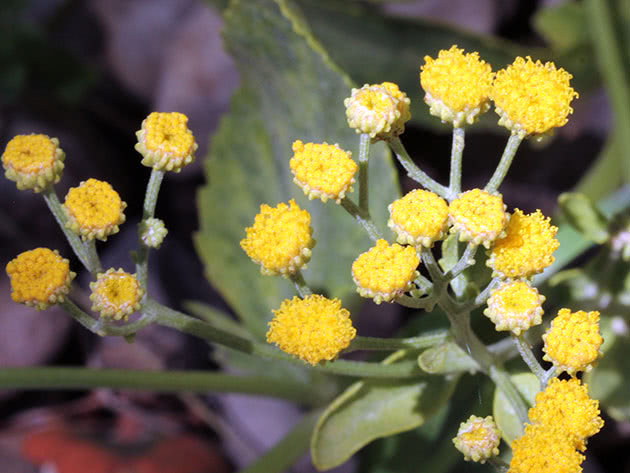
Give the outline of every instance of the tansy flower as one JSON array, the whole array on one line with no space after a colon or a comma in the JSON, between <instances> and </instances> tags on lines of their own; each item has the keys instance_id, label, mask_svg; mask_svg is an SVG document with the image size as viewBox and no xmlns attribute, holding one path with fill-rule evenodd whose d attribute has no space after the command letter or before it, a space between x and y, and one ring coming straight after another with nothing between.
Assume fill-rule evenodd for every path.
<instances>
[{"instance_id":1,"label":"tansy flower","mask_svg":"<svg viewBox=\"0 0 630 473\"><path fill-rule=\"evenodd\" d=\"M11 296L13 301L34 307L38 310L43 310L56 303L63 302L65 297L70 291L71 281L77 275L69 270L69 260L62 258L57 251L46 248L38 248L22 253L8 263L6 269L11 285Z\"/></svg>"},{"instance_id":2,"label":"tansy flower","mask_svg":"<svg viewBox=\"0 0 630 473\"><path fill-rule=\"evenodd\" d=\"M379 304L383 301L389 302L412 288L414 279L418 276L416 269L419 263L419 258L414 247L395 244L390 246L385 240L379 239L374 247L359 256L354 262L352 266L353 279L357 286L357 290L361 296L374 299L375 303Z\"/></svg>"},{"instance_id":3,"label":"tansy flower","mask_svg":"<svg viewBox=\"0 0 630 473\"><path fill-rule=\"evenodd\" d=\"M500 117L499 125L504 126L522 138L528 135L538 135L552 131L556 127L560 127L566 124L568 115L574 111L569 104L578 94L570 87L569 82L573 76L561 68L557 69L553 61L543 64L539 61L534 62L528 55L527 59L518 56L511 65L497 72L491 93L491 97L495 104L496 110Z\"/></svg>"},{"instance_id":4,"label":"tansy flower","mask_svg":"<svg viewBox=\"0 0 630 473\"><path fill-rule=\"evenodd\" d=\"M436 240L442 239L445 235L448 225L448 206L445 200L433 193L425 190L416 189L408 193L402 198L395 201L387 207L391 216L387 224L397 235L397 241L402 244L420 245L430 248Z\"/></svg>"},{"instance_id":5,"label":"tansy flower","mask_svg":"<svg viewBox=\"0 0 630 473\"><path fill-rule=\"evenodd\" d=\"M366 84L360 89L352 89L350 97L345 99L344 103L349 126L359 133L368 133L373 141L390 139L399 135L404 131L404 124L410 119L409 106L410 101L404 92L401 92L396 84L386 82L379 85L370 85Z\"/></svg>"},{"instance_id":6,"label":"tansy flower","mask_svg":"<svg viewBox=\"0 0 630 473\"><path fill-rule=\"evenodd\" d=\"M482 244L488 249L492 242L502 234L508 219L505 211L506 207L503 202L501 195L491 194L479 189L474 189L463 193L450 203L448 211L452 234L458 232L460 241L469 241L477 245Z\"/></svg>"},{"instance_id":7,"label":"tansy flower","mask_svg":"<svg viewBox=\"0 0 630 473\"><path fill-rule=\"evenodd\" d=\"M183 114L175 112L170 113L158 112L152 112L142 123L142 127L136 134L138 141L134 148L143 156L142 164L157 170L180 172L182 167L194 161L194 153L198 146L194 139L192 132L187 127L188 118Z\"/></svg>"},{"instance_id":8,"label":"tansy flower","mask_svg":"<svg viewBox=\"0 0 630 473\"><path fill-rule=\"evenodd\" d=\"M147 247L156 249L159 248L168 232L163 221L157 218L149 218L142 221L139 226L139 235L141 240Z\"/></svg>"},{"instance_id":9,"label":"tansy flower","mask_svg":"<svg viewBox=\"0 0 630 473\"><path fill-rule=\"evenodd\" d=\"M332 360L336 358L340 351L347 347L356 334L356 330L352 325L349 312L341 307L341 302L337 299L331 300L319 295L312 295L302 299L295 297L291 300L283 301L279 309L274 311L274 316L269 325L269 329L266 335L267 342L274 343L283 351L296 356L312 365L324 360Z\"/></svg>"},{"instance_id":10,"label":"tansy flower","mask_svg":"<svg viewBox=\"0 0 630 473\"><path fill-rule=\"evenodd\" d=\"M600 416L599 401L589 398L587 386L582 384L578 379L562 380L554 378L549 383L543 392L536 394L535 404L529 411L528 415L531 422L536 424L548 426L555 426L562 431L562 435L570 439L575 447L584 452L586 439L596 434L602 427L604 423Z\"/></svg>"},{"instance_id":11,"label":"tansy flower","mask_svg":"<svg viewBox=\"0 0 630 473\"><path fill-rule=\"evenodd\" d=\"M118 193L106 182L93 179L89 179L80 183L79 187L71 188L68 192L63 205L63 209L68 219L66 226L86 240L98 239L105 241L109 235L117 233L121 224L126 220L123 212L126 207L126 203L122 201Z\"/></svg>"},{"instance_id":12,"label":"tansy flower","mask_svg":"<svg viewBox=\"0 0 630 473\"><path fill-rule=\"evenodd\" d=\"M551 323L551 328L543 335L544 345L543 349L545 353L543 359L553 363L557 373L565 371L574 376L577 371L589 371L597 358L601 353L599 349L603 341L599 328L599 312L595 311L589 312L580 311L573 313L567 308L560 310Z\"/></svg>"},{"instance_id":13,"label":"tansy flower","mask_svg":"<svg viewBox=\"0 0 630 473\"><path fill-rule=\"evenodd\" d=\"M513 454L508 473L582 473L581 464L585 457L575 449L570 438L563 435L559 426L545 425L532 425L526 424L524 435L514 441L511 446Z\"/></svg>"},{"instance_id":14,"label":"tansy flower","mask_svg":"<svg viewBox=\"0 0 630 473\"><path fill-rule=\"evenodd\" d=\"M455 447L463 454L465 460L483 463L488 459L498 455L499 451L498 447L501 439L499 431L491 415L483 418L472 415L467 421L461 423L457 435L453 440Z\"/></svg>"},{"instance_id":15,"label":"tansy flower","mask_svg":"<svg viewBox=\"0 0 630 473\"><path fill-rule=\"evenodd\" d=\"M65 154L59 147L59 142L57 138L53 138L40 134L32 134L28 135L19 135L10 140L2 156L2 161L6 178L15 182L19 190L31 189L35 192L40 192L47 187L59 181L64 165Z\"/></svg>"},{"instance_id":16,"label":"tansy flower","mask_svg":"<svg viewBox=\"0 0 630 473\"><path fill-rule=\"evenodd\" d=\"M420 79L421 85L425 92L425 102L429 105L431 114L438 117L444 122L452 123L453 127L460 127L466 123L472 124L480 114L486 112L489 108L489 96L492 88L493 74L490 65L480 59L477 52L465 54L463 50L454 45L448 50L441 50L436 59L425 56L425 64L421 66Z\"/></svg>"},{"instance_id":17,"label":"tansy flower","mask_svg":"<svg viewBox=\"0 0 630 473\"><path fill-rule=\"evenodd\" d=\"M486 264L494 270L492 275L507 278L526 278L541 272L553 263L554 259L552 254L559 247L559 242L554 238L558 228L551 225L549 217L544 217L540 210L528 215L523 214L519 209L515 209L508 222L505 236L497 240L490 251L490 256Z\"/></svg>"},{"instance_id":18,"label":"tansy flower","mask_svg":"<svg viewBox=\"0 0 630 473\"><path fill-rule=\"evenodd\" d=\"M129 315L140 308L140 300L144 293L137 280L135 274L130 274L126 272L121 268L117 270L110 268L104 273L98 273L96 281L90 283L92 305L91 310L100 313L101 318L111 318L117 320L127 320Z\"/></svg>"},{"instance_id":19,"label":"tansy flower","mask_svg":"<svg viewBox=\"0 0 630 473\"><path fill-rule=\"evenodd\" d=\"M304 267L310 259L311 251L315 243L313 239L309 213L298 206L294 200L290 200L288 205L281 202L275 209L263 203L260 207L260 213L256 215L253 226L246 228L246 238L240 242L241 247L253 261L261 265L261 273L269 275L281 274L287 276Z\"/></svg>"},{"instance_id":20,"label":"tansy flower","mask_svg":"<svg viewBox=\"0 0 630 473\"><path fill-rule=\"evenodd\" d=\"M494 324L497 331L504 331L508 330L517 335L533 326L541 323L543 314L542 303L546 300L544 296L539 294L537 289L533 287L526 281L517 280L515 281L503 282L498 288L493 290L487 301L488 307L484 310L484 314L491 319Z\"/></svg>"},{"instance_id":21,"label":"tansy flower","mask_svg":"<svg viewBox=\"0 0 630 473\"><path fill-rule=\"evenodd\" d=\"M351 185L355 182L354 176L358 168L357 164L351 159L351 153L343 150L337 145L306 143L298 140L293 143L292 147L294 154L290 161L290 167L294 177L294 181L310 199L319 198L325 203L328 199L333 199L338 203L344 198L346 193L352 191Z\"/></svg>"}]
</instances>

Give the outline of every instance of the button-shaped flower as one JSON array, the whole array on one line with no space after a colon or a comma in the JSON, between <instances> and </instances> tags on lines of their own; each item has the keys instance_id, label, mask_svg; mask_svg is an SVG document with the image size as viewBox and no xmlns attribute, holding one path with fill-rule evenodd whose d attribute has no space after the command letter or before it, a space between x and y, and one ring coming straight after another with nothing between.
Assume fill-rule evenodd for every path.
<instances>
[{"instance_id":1,"label":"button-shaped flower","mask_svg":"<svg viewBox=\"0 0 630 473\"><path fill-rule=\"evenodd\" d=\"M69 260L62 258L57 251L46 248L37 248L22 253L8 263L6 269L11 285L11 297L16 302L35 307L38 310L43 310L54 304L62 302L70 290L71 283L76 274L69 269Z\"/></svg>"},{"instance_id":2,"label":"button-shaped flower","mask_svg":"<svg viewBox=\"0 0 630 473\"><path fill-rule=\"evenodd\" d=\"M467 421L461 423L456 436L453 440L455 447L463 454L466 461L471 461L478 462L483 464L488 459L498 455L499 451L498 447L501 440L501 435L491 415L483 418L472 415Z\"/></svg>"},{"instance_id":3,"label":"button-shaped flower","mask_svg":"<svg viewBox=\"0 0 630 473\"><path fill-rule=\"evenodd\" d=\"M194 153L198 146L191 131L187 126L188 119L186 115L176 112L167 113L161 112L152 112L142 123L142 127L136 134L138 141L134 148L143 156L142 164L157 170L180 172L183 167L194 161Z\"/></svg>"},{"instance_id":4,"label":"button-shaped flower","mask_svg":"<svg viewBox=\"0 0 630 473\"><path fill-rule=\"evenodd\" d=\"M312 238L312 229L310 225L310 214L297 205L294 200L290 200L289 205L282 203L273 208L265 204L260 205L260 213L255 216L253 227L246 228L246 238L239 242L242 248L252 260L261 266L261 273L268 275L279 275L288 276L306 265L310 258L315 242Z\"/></svg>"},{"instance_id":5,"label":"button-shaped flower","mask_svg":"<svg viewBox=\"0 0 630 473\"><path fill-rule=\"evenodd\" d=\"M522 138L529 135L538 135L550 132L555 128L566 124L568 115L574 111L569 104L578 94L570 87L569 83L572 76L562 68L557 69L553 61L543 64L539 61L534 62L529 56L525 59L518 56L511 65L497 72L491 93L491 97L495 104L497 113L500 117L499 125L504 126Z\"/></svg>"},{"instance_id":6,"label":"button-shaped flower","mask_svg":"<svg viewBox=\"0 0 630 473\"><path fill-rule=\"evenodd\" d=\"M559 247L559 242L554 238L558 228L551 225L549 218L544 216L539 210L529 215L523 214L519 209L515 209L506 227L506 235L496 241L490 251L490 256L486 264L493 269L493 275L505 278L527 278L539 273L554 262L553 252Z\"/></svg>"},{"instance_id":7,"label":"button-shaped flower","mask_svg":"<svg viewBox=\"0 0 630 473\"><path fill-rule=\"evenodd\" d=\"M65 154L59 147L59 142L57 138L51 138L42 134L31 134L29 135L19 135L10 140L2 156L2 161L6 178L15 182L19 190L31 189L35 192L40 192L47 187L58 182L61 176L64 165Z\"/></svg>"},{"instance_id":8,"label":"button-shaped flower","mask_svg":"<svg viewBox=\"0 0 630 473\"><path fill-rule=\"evenodd\" d=\"M63 209L68 219L66 225L70 229L81 236L83 240L90 240L97 239L105 241L109 235L117 233L121 224L125 221L124 209L126 208L126 203L122 201L118 193L106 182L93 179L89 179L80 183L79 187L71 188L68 192L63 205Z\"/></svg>"},{"instance_id":9,"label":"button-shaped flower","mask_svg":"<svg viewBox=\"0 0 630 473\"><path fill-rule=\"evenodd\" d=\"M397 235L397 241L402 244L408 244L417 246L421 245L428 248L432 247L435 241L442 239L445 235L448 227L448 205L445 200L432 192L420 189L416 189L390 204L388 208L390 215L388 225Z\"/></svg>"},{"instance_id":10,"label":"button-shaped flower","mask_svg":"<svg viewBox=\"0 0 630 473\"><path fill-rule=\"evenodd\" d=\"M595 311L589 312L580 311L573 313L567 308L560 310L557 315L552 321L549 330L543 335L544 345L543 349L545 353L543 359L554 364L557 374L565 371L574 376L577 371L589 371L601 352L599 350L603 340L600 334L599 319L599 312Z\"/></svg>"},{"instance_id":11,"label":"button-shaped flower","mask_svg":"<svg viewBox=\"0 0 630 473\"><path fill-rule=\"evenodd\" d=\"M502 234L507 222L508 218L501 194L491 194L478 188L463 193L450 203L448 211L452 233L459 233L459 241L469 241L477 245L482 244L487 248Z\"/></svg>"},{"instance_id":12,"label":"button-shaped flower","mask_svg":"<svg viewBox=\"0 0 630 473\"><path fill-rule=\"evenodd\" d=\"M340 300L336 299L331 300L319 295L310 295L303 299L295 297L291 300L283 301L279 309L274 311L274 316L269 326L266 338L269 343L274 343L282 350L314 365L324 360L332 360L336 358L340 351L347 347L356 334L348 311L342 308Z\"/></svg>"},{"instance_id":13,"label":"button-shaped flower","mask_svg":"<svg viewBox=\"0 0 630 473\"><path fill-rule=\"evenodd\" d=\"M104 273L98 273L96 281L90 283L92 305L91 310L100 313L101 318L110 318L116 320L127 320L129 315L140 308L140 300L144 293L137 280L135 274L130 274L126 272L121 268L117 270L110 268Z\"/></svg>"},{"instance_id":14,"label":"button-shaped flower","mask_svg":"<svg viewBox=\"0 0 630 473\"><path fill-rule=\"evenodd\" d=\"M352 272L354 281L357 286L357 290L362 297L373 298L375 303L379 304L383 301L389 302L413 287L413 280L419 275L416 270L420 261L415 249L411 246L402 246L397 244L389 245L384 239L379 239L374 247L359 256L352 265Z\"/></svg>"},{"instance_id":15,"label":"button-shaped flower","mask_svg":"<svg viewBox=\"0 0 630 473\"><path fill-rule=\"evenodd\" d=\"M429 105L431 114L438 117L445 123L450 123L455 127L460 127L467 123L472 124L480 114L486 112L489 108L489 96L492 88L493 74L490 65L480 59L477 52L464 54L464 50L454 45L448 50L441 50L436 59L425 56L425 64L421 66L420 83L425 92L425 102Z\"/></svg>"},{"instance_id":16,"label":"button-shaped flower","mask_svg":"<svg viewBox=\"0 0 630 473\"><path fill-rule=\"evenodd\" d=\"M545 300L544 296L539 294L538 290L525 281L517 280L502 283L498 288L493 290L487 302L488 307L484 310L484 314L492 320L497 331L510 331L517 335L533 326L541 323L543 313L542 304Z\"/></svg>"},{"instance_id":17,"label":"button-shaped flower","mask_svg":"<svg viewBox=\"0 0 630 473\"><path fill-rule=\"evenodd\" d=\"M352 191L351 185L355 182L354 177L358 167L351 157L351 153L343 150L337 145L306 143L298 140L293 143L292 147L294 154L290 161L290 167L294 177L294 181L310 199L318 198L325 202L330 198L338 203L344 198L346 193Z\"/></svg>"},{"instance_id":18,"label":"button-shaped flower","mask_svg":"<svg viewBox=\"0 0 630 473\"><path fill-rule=\"evenodd\" d=\"M404 131L404 125L410 118L409 107L410 101L404 92L400 91L397 85L389 82L371 85L366 84L360 89L352 89L351 97L345 99L344 103L349 126L359 133L368 133L373 141L390 139L399 135Z\"/></svg>"},{"instance_id":19,"label":"button-shaped flower","mask_svg":"<svg viewBox=\"0 0 630 473\"><path fill-rule=\"evenodd\" d=\"M161 245L168 232L163 221L157 218L149 218L142 221L139 226L139 235L141 240L147 247L151 248L158 249Z\"/></svg>"}]
</instances>

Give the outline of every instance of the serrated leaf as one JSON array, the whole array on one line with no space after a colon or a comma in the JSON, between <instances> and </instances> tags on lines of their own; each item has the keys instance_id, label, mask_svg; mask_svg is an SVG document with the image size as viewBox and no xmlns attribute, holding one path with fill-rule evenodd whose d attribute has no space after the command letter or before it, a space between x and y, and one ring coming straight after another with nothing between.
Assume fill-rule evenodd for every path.
<instances>
[{"instance_id":1,"label":"serrated leaf","mask_svg":"<svg viewBox=\"0 0 630 473\"><path fill-rule=\"evenodd\" d=\"M322 471L340 465L350 458L355 452L375 439L410 430L423 424L445 404L451 395L458 377L427 376L413 380L366 380L355 383L330 404L319 420L314 431L311 443L311 454L314 465ZM384 362L391 363L406 355L398 351Z\"/></svg>"},{"instance_id":2,"label":"serrated leaf","mask_svg":"<svg viewBox=\"0 0 630 473\"><path fill-rule=\"evenodd\" d=\"M493 413L494 419L501 433L502 438L509 444L522 435L523 431L523 426L512 406L512 405L499 389L495 389L493 405ZM530 405L534 404L536 394L540 391L540 383L537 377L531 373L521 373L510 376L513 383L519 392Z\"/></svg>"},{"instance_id":3,"label":"serrated leaf","mask_svg":"<svg viewBox=\"0 0 630 473\"><path fill-rule=\"evenodd\" d=\"M351 312L359 302L351 275L351 264L360 252L369 248L371 243L360 226L339 206L332 202L308 201L293 183L288 161L292 154L291 145L294 140L337 143L343 148L357 153L359 137L347 126L343 102L350 94L350 82L330 60L326 52L310 35L302 15L292 2L277 0L233 0L224 12L225 22L224 37L227 49L234 58L241 74L242 86L233 98L230 112L223 120L211 143L210 155L205 166L209 184L199 192L200 230L195 237L196 246L205 266L206 275L256 337L262 337L269 319L282 300L294 295L294 289L286 280L261 275L239 246L245 227L250 226L262 202L273 206L293 198L310 212L316 245L305 278L314 289L331 297L340 297ZM372 214L377 226L386 231L387 205L399 196L396 174L389 153L382 144L372 147L369 168L373 184L370 188Z\"/></svg>"},{"instance_id":4,"label":"serrated leaf","mask_svg":"<svg viewBox=\"0 0 630 473\"><path fill-rule=\"evenodd\" d=\"M561 209L571 225L586 238L596 243L601 244L605 243L610 237L608 230L609 221L586 195L579 193L564 193L559 196L558 201Z\"/></svg>"}]
</instances>

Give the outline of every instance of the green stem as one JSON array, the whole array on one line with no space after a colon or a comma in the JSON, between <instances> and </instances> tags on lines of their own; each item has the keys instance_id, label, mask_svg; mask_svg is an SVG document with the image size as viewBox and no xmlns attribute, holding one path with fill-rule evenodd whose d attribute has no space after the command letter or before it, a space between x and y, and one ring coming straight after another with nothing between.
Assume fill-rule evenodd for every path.
<instances>
[{"instance_id":1,"label":"green stem","mask_svg":"<svg viewBox=\"0 0 630 473\"><path fill-rule=\"evenodd\" d=\"M88 260L90 269L92 267L92 274L95 275L103 272L100 260L96 248L96 244L94 239L84 242L84 246Z\"/></svg>"},{"instance_id":2,"label":"green stem","mask_svg":"<svg viewBox=\"0 0 630 473\"><path fill-rule=\"evenodd\" d=\"M509 464L505 462L505 461L498 457L492 457L487 460L489 464L490 464L494 467L497 472L498 473L506 473L509 469Z\"/></svg>"},{"instance_id":3,"label":"green stem","mask_svg":"<svg viewBox=\"0 0 630 473\"><path fill-rule=\"evenodd\" d=\"M356 204L347 197L344 197L341 201L342 207L360 223L364 228L367 232L370 238L374 241L376 241L382 237L379 231L369 217L369 216L364 215Z\"/></svg>"},{"instance_id":4,"label":"green stem","mask_svg":"<svg viewBox=\"0 0 630 473\"><path fill-rule=\"evenodd\" d=\"M505 396L509 401L514 409L518 417L521 424L521 428L523 428L525 423L528 422L528 409L522 397L511 381L508 374L494 365L490 367L489 375L497 387L497 388L501 390Z\"/></svg>"},{"instance_id":5,"label":"green stem","mask_svg":"<svg viewBox=\"0 0 630 473\"><path fill-rule=\"evenodd\" d=\"M461 258L459 260L444 276L450 280L455 278L461 274L465 270L469 267L475 264L474 258L478 248L478 245L473 244L469 243L464 251Z\"/></svg>"},{"instance_id":6,"label":"green stem","mask_svg":"<svg viewBox=\"0 0 630 473\"><path fill-rule=\"evenodd\" d=\"M81 238L76 234L66 227L67 217L64 211L53 186L51 185L42 191L42 195L46 203L61 229L75 254L87 270L94 274L93 268L90 266L90 262Z\"/></svg>"},{"instance_id":7,"label":"green stem","mask_svg":"<svg viewBox=\"0 0 630 473\"><path fill-rule=\"evenodd\" d=\"M252 341L216 328L207 323L161 305L153 300L149 299L145 302L145 310L155 316L155 322L160 325L169 327L205 340L225 346L248 354L265 358L279 360L305 366L304 362L285 353L267 344ZM412 378L422 376L423 372L414 360L404 361L390 365L384 365L380 363L340 360L326 362L313 366L314 370L340 375L358 377L389 378Z\"/></svg>"},{"instance_id":8,"label":"green stem","mask_svg":"<svg viewBox=\"0 0 630 473\"><path fill-rule=\"evenodd\" d=\"M293 273L289 276L291 281L293 282L297 292L302 299L308 296L312 295L312 291L305 281L302 274L299 269Z\"/></svg>"},{"instance_id":9,"label":"green stem","mask_svg":"<svg viewBox=\"0 0 630 473\"><path fill-rule=\"evenodd\" d=\"M545 371L541 381L542 389L544 389L547 385L549 381L557 375L555 366L552 366L552 367Z\"/></svg>"},{"instance_id":10,"label":"green stem","mask_svg":"<svg viewBox=\"0 0 630 473\"><path fill-rule=\"evenodd\" d=\"M513 334L512 338L516 346L521 357L533 373L538 378L541 385L541 389L544 389L544 384L545 370L541 366L533 353L529 344L522 335L517 336Z\"/></svg>"},{"instance_id":11,"label":"green stem","mask_svg":"<svg viewBox=\"0 0 630 473\"><path fill-rule=\"evenodd\" d=\"M435 306L437 299L432 295L420 298L417 298L404 295L396 297L395 302L404 307L415 309L423 309L428 310Z\"/></svg>"},{"instance_id":12,"label":"green stem","mask_svg":"<svg viewBox=\"0 0 630 473\"><path fill-rule=\"evenodd\" d=\"M396 155L399 162L407 172L408 176L415 181L421 184L422 186L446 199L450 197L450 189L438 183L417 167L417 166L410 157L399 138L397 137L389 141L390 147Z\"/></svg>"},{"instance_id":13,"label":"green stem","mask_svg":"<svg viewBox=\"0 0 630 473\"><path fill-rule=\"evenodd\" d=\"M164 171L152 169L150 178L146 190L143 208L143 215L142 219L145 221L154 216L158 196L160 188L164 175ZM136 253L136 277L141 287L147 292L148 270L149 249L139 236L138 243L138 249Z\"/></svg>"},{"instance_id":14,"label":"green stem","mask_svg":"<svg viewBox=\"0 0 630 473\"><path fill-rule=\"evenodd\" d=\"M61 305L68 314L87 329L100 336L132 336L139 330L150 324L154 321L154 317L150 314L143 313L141 317L134 322L121 325L112 325L107 323L102 320L93 318L77 306L70 299L65 298Z\"/></svg>"},{"instance_id":15,"label":"green stem","mask_svg":"<svg viewBox=\"0 0 630 473\"><path fill-rule=\"evenodd\" d=\"M493 193L497 191L502 183L511 165L514 157L523 139L516 134L511 134L500 161L493 175L485 188L486 192Z\"/></svg>"},{"instance_id":16,"label":"green stem","mask_svg":"<svg viewBox=\"0 0 630 473\"><path fill-rule=\"evenodd\" d=\"M456 198L461 191L462 161L462 157L465 144L465 128L454 127L453 131L450 172L449 191L451 198L451 200Z\"/></svg>"},{"instance_id":17,"label":"green stem","mask_svg":"<svg viewBox=\"0 0 630 473\"><path fill-rule=\"evenodd\" d=\"M298 383L287 378L271 377L263 375L249 376L237 376L206 371L153 371L106 369L96 369L76 367L31 367L27 368L0 368L0 389L34 389L38 390L59 389L86 389L101 388L147 390L165 392L195 392L199 393L216 392L230 392L287 399L292 401L314 405L321 404L324 400L318 398L316 391L306 384Z\"/></svg>"},{"instance_id":18,"label":"green stem","mask_svg":"<svg viewBox=\"0 0 630 473\"><path fill-rule=\"evenodd\" d=\"M369 216L369 182L368 163L370 144L370 138L369 134L362 133L360 136L359 153L358 159L359 165L359 208L363 215Z\"/></svg>"},{"instance_id":19,"label":"green stem","mask_svg":"<svg viewBox=\"0 0 630 473\"><path fill-rule=\"evenodd\" d=\"M500 278L494 278L486 287L483 291L478 294L475 298L464 302L458 305L457 310L459 312L469 312L485 304L490 295L492 291L496 287L500 284Z\"/></svg>"},{"instance_id":20,"label":"green stem","mask_svg":"<svg viewBox=\"0 0 630 473\"><path fill-rule=\"evenodd\" d=\"M364 337L358 336L351 342L349 346L343 353L362 350L377 351L393 351L401 349L409 349L414 350L421 349L444 343L450 337L449 330L436 330L416 337L404 338L386 338Z\"/></svg>"}]
</instances>

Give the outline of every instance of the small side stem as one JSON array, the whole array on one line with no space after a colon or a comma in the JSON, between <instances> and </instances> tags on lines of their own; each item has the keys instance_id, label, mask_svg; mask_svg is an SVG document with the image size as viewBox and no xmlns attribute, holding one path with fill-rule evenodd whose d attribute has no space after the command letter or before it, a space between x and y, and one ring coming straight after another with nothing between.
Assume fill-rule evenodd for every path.
<instances>
[{"instance_id":1,"label":"small side stem","mask_svg":"<svg viewBox=\"0 0 630 473\"><path fill-rule=\"evenodd\" d=\"M354 202L347 197L344 197L341 201L342 207L362 225L367 232L370 238L374 241L376 241L382 237L379 231L369 217L364 215Z\"/></svg>"},{"instance_id":2,"label":"small side stem","mask_svg":"<svg viewBox=\"0 0 630 473\"><path fill-rule=\"evenodd\" d=\"M474 258L478 248L478 246L471 243L469 243L464 251L464 252L459 260L444 276L448 279L453 279L460 275L466 269L474 264L475 262Z\"/></svg>"},{"instance_id":3,"label":"small side stem","mask_svg":"<svg viewBox=\"0 0 630 473\"><path fill-rule=\"evenodd\" d=\"M436 305L436 298L431 295L424 297L420 298L416 298L404 295L401 295L394 299L395 302L404 307L415 309L428 309Z\"/></svg>"},{"instance_id":4,"label":"small side stem","mask_svg":"<svg viewBox=\"0 0 630 473\"><path fill-rule=\"evenodd\" d=\"M413 161L408 154L399 138L394 138L388 142L392 150L396 155L399 162L407 172L408 176L415 181L421 184L422 186L446 199L449 198L450 194L449 188L445 187L434 180L421 170Z\"/></svg>"},{"instance_id":5,"label":"small side stem","mask_svg":"<svg viewBox=\"0 0 630 473\"><path fill-rule=\"evenodd\" d=\"M134 322L121 325L111 325L99 319L95 319L85 312L75 304L70 299L66 298L61 304L62 308L73 318L87 329L92 332L100 336L128 336L133 335L138 331L153 322L154 318L152 314L143 313L139 319Z\"/></svg>"},{"instance_id":6,"label":"small side stem","mask_svg":"<svg viewBox=\"0 0 630 473\"><path fill-rule=\"evenodd\" d=\"M462 161L462 157L465 144L465 128L454 127L453 130L453 134L451 156L450 179L449 184L449 188L451 200L456 198L461 191Z\"/></svg>"},{"instance_id":7,"label":"small side stem","mask_svg":"<svg viewBox=\"0 0 630 473\"><path fill-rule=\"evenodd\" d=\"M532 372L538 378L541 385L541 389L544 389L545 370L541 366L533 353L529 344L522 335L517 336L512 333L512 338L523 360L528 366Z\"/></svg>"},{"instance_id":8,"label":"small side stem","mask_svg":"<svg viewBox=\"0 0 630 473\"><path fill-rule=\"evenodd\" d=\"M498 473L506 473L509 469L509 464L505 462L505 461L498 457L492 457L487 460L489 464L491 464L495 469Z\"/></svg>"},{"instance_id":9,"label":"small side stem","mask_svg":"<svg viewBox=\"0 0 630 473\"><path fill-rule=\"evenodd\" d=\"M312 291L305 281L302 274L299 269L295 273L290 274L290 279L294 284L296 290L301 298L304 298L308 296L312 295Z\"/></svg>"},{"instance_id":10,"label":"small side stem","mask_svg":"<svg viewBox=\"0 0 630 473\"><path fill-rule=\"evenodd\" d=\"M102 273L103 271L99 257L96 248L95 240L93 239L85 242L84 241L84 245L86 252L90 268L92 268L92 272L95 276L98 273Z\"/></svg>"},{"instance_id":11,"label":"small side stem","mask_svg":"<svg viewBox=\"0 0 630 473\"><path fill-rule=\"evenodd\" d=\"M158 196L160 188L164 175L164 171L152 169L150 178L146 189L145 198L143 206L143 220L146 220L154 216ZM139 283L146 293L147 289L148 269L149 249L139 237L138 242L138 248L136 252L136 276Z\"/></svg>"},{"instance_id":12,"label":"small side stem","mask_svg":"<svg viewBox=\"0 0 630 473\"><path fill-rule=\"evenodd\" d=\"M545 390L544 389L547 385L549 381L557 375L555 366L552 366L552 367L545 371L541 381L541 389Z\"/></svg>"},{"instance_id":13,"label":"small side stem","mask_svg":"<svg viewBox=\"0 0 630 473\"><path fill-rule=\"evenodd\" d=\"M358 159L359 165L359 208L363 215L369 216L369 182L368 163L370 144L370 138L369 134L362 133L360 136L359 153Z\"/></svg>"},{"instance_id":14,"label":"small side stem","mask_svg":"<svg viewBox=\"0 0 630 473\"><path fill-rule=\"evenodd\" d=\"M509 138L500 161L493 175L485 188L487 192L492 193L497 191L502 183L512 163L514 157L523 139L516 134L512 134Z\"/></svg>"}]
</instances>

